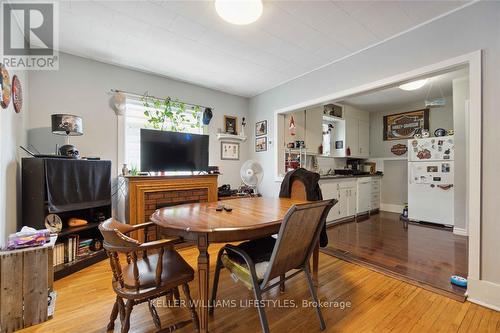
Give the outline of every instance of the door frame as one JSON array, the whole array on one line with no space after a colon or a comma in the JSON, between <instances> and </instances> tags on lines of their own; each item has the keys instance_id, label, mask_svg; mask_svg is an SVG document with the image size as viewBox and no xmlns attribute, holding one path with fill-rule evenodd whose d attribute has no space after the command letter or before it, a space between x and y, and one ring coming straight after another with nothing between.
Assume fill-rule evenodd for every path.
<instances>
[{"instance_id":1,"label":"door frame","mask_svg":"<svg viewBox=\"0 0 500 333\"><path fill-rule=\"evenodd\" d=\"M413 70L379 80L298 103L281 108L274 111L274 129L273 136L274 142L278 142L278 118L281 114L336 100L339 100L387 87L403 81L408 81L429 76L436 73L452 69L456 67L467 65L469 69L469 109L478 111L469 112L469 130L467 138L467 145L473 149L469 149L467 162L468 170L468 177L466 203L468 210L466 225L468 226L469 239L468 254L468 279L477 281L481 279L481 206L482 200L481 196L482 180L481 172L482 166L482 59L482 49ZM278 145L273 145L274 177L276 181L281 181L278 170Z\"/></svg>"}]
</instances>

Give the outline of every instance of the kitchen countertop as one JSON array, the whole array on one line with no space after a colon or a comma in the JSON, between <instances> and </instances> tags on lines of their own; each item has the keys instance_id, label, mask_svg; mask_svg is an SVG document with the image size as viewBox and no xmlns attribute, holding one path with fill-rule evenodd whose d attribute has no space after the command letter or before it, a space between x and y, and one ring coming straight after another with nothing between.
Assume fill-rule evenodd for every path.
<instances>
[{"instance_id":1,"label":"kitchen countertop","mask_svg":"<svg viewBox=\"0 0 500 333\"><path fill-rule=\"evenodd\" d=\"M381 177L384 175L376 174L367 174L365 175L322 175L320 176L320 180L331 179L343 179L354 178L373 177Z\"/></svg>"}]
</instances>

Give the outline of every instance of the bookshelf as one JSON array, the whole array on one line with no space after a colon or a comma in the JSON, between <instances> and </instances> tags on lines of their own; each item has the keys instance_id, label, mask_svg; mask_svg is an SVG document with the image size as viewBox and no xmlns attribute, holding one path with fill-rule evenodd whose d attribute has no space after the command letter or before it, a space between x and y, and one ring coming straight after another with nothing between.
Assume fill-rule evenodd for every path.
<instances>
[{"instance_id":1,"label":"bookshelf","mask_svg":"<svg viewBox=\"0 0 500 333\"><path fill-rule=\"evenodd\" d=\"M98 229L99 223L111 217L111 190L110 179L111 161L60 160L55 163L50 162L51 158L23 158L22 163L23 213L23 224L37 229L45 229L45 217L52 213L57 215L62 221L62 228L57 234L57 241L54 247L53 256L54 280L60 279L106 258L106 254L102 247L102 236ZM64 204L51 202L51 200L62 200L55 195L48 195L50 185L52 190L64 191ZM67 224L71 218L75 218L87 221L87 224L71 227ZM56 176L67 171L64 183L56 179L51 185L51 174ZM89 246L90 242L101 244L99 248L91 250ZM98 195L92 192L94 188L99 189L99 199L93 201ZM56 212L52 211L54 206L59 208ZM58 168L57 172L48 168Z\"/></svg>"}]
</instances>

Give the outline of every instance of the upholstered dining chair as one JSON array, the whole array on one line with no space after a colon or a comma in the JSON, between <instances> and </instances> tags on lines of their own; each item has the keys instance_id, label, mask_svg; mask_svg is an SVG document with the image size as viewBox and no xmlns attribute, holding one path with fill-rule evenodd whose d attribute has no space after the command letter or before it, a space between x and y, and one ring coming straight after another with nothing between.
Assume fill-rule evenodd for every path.
<instances>
[{"instance_id":1,"label":"upholstered dining chair","mask_svg":"<svg viewBox=\"0 0 500 333\"><path fill-rule=\"evenodd\" d=\"M218 254L210 304L214 304L217 296L218 282L221 268L226 268L248 287L253 290L263 332L269 333L269 326L262 303L262 293L280 285L281 279L273 283L269 282L278 277L284 277L290 270L298 270L285 277L285 281L304 271L320 324L321 331L326 328L310 272L309 265L309 259L318 241L320 233L327 215L331 208L338 201L334 200L325 200L292 206L285 215L275 244L269 260L255 264L253 258L255 253L249 253L240 246L227 245L222 248ZM213 314L215 307L211 307L208 313Z\"/></svg>"},{"instance_id":2,"label":"upholstered dining chair","mask_svg":"<svg viewBox=\"0 0 500 333\"><path fill-rule=\"evenodd\" d=\"M150 222L136 225L124 224L114 219L109 219L99 225L99 229L104 239L104 247L108 255L113 275L112 285L116 295L116 299L107 329L112 330L118 314L120 315L122 333L128 332L130 325L130 316L134 305L147 302L156 328L161 329L161 322L153 302L157 298L173 294L179 299L178 286L182 287L186 299L186 303L191 314L191 319L173 324L164 330L169 332L187 325L192 322L197 331L199 326L198 317L191 298L188 283L194 279L194 271L173 247L177 239L163 239L142 243L126 235L134 231L143 230L147 239L147 229L155 225Z\"/></svg>"}]
</instances>

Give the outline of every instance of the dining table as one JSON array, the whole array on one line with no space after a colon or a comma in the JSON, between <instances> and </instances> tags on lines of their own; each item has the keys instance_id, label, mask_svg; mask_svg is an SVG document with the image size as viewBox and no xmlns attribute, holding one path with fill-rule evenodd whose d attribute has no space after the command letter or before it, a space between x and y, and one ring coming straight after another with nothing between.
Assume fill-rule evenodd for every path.
<instances>
[{"instance_id":1,"label":"dining table","mask_svg":"<svg viewBox=\"0 0 500 333\"><path fill-rule=\"evenodd\" d=\"M308 201L286 198L252 197L216 202L191 203L161 208L155 211L151 217L151 221L156 224L161 235L168 237L177 236L188 242L196 243L199 253L197 260L197 279L198 285L200 332L208 332L209 288L209 269L210 265L208 249L211 243L226 243L237 242L265 237L278 233L285 214L294 205L307 202ZM318 262L318 246L313 254L313 279L317 282ZM229 209L220 211L216 209L222 205Z\"/></svg>"}]
</instances>

